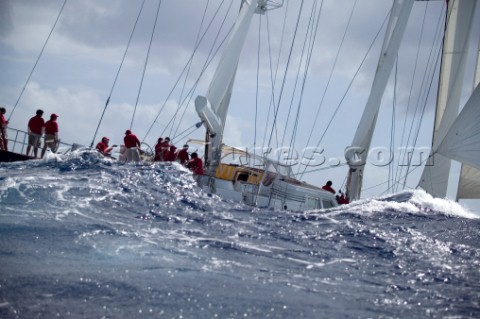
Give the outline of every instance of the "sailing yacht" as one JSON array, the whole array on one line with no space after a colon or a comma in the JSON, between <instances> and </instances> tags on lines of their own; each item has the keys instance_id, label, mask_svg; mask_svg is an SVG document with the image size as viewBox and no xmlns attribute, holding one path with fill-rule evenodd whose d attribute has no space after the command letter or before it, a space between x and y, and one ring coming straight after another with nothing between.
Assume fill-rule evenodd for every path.
<instances>
[{"instance_id":1,"label":"sailing yacht","mask_svg":"<svg viewBox=\"0 0 480 319\"><path fill-rule=\"evenodd\" d=\"M247 157L255 157L262 161L261 168L250 167L245 165L239 165L223 163L221 161L223 151L231 148L225 148L222 142L226 119L236 71L242 48L246 38L251 20L255 13L264 14L269 7L269 0L254 0L252 1L243 1L238 17L209 87L206 96L198 96L195 100L195 108L206 129L205 160L206 174L200 178L199 183L207 190L215 193L226 199L242 202L249 205L289 210L301 210L329 208L337 205L335 195L323 189L294 178L291 167L282 164L278 161L269 160L264 154L258 156L244 152Z\"/></svg>"},{"instance_id":2,"label":"sailing yacht","mask_svg":"<svg viewBox=\"0 0 480 319\"><path fill-rule=\"evenodd\" d=\"M195 110L206 130L204 159L206 175L198 179L205 191L216 193L224 198L259 206L298 210L326 208L336 205L335 196L319 187L302 181L298 173L294 173L292 167L273 155L268 149L254 152L243 148L228 147L224 143L224 131L240 55L252 20L258 15L268 17L267 11L282 6L284 1L244 0L235 24L229 33L229 39L207 91L196 98ZM478 198L480 193L478 183L480 176L478 172L478 135L476 129L478 121L478 97L477 88L479 75L473 84L464 78L464 70L468 64L466 61L473 21L478 18L478 6L475 0L449 0L448 4L447 29L443 46L442 68L434 138L430 160L420 181L420 187L439 197L445 197L446 181L451 159L463 162L458 198ZM386 30L375 76L363 114L353 139L348 138L337 143L343 152L344 146L350 145L345 153L346 164L350 165L347 173L342 171L340 178L346 177L346 190L351 200L359 199L362 195L367 158L372 144L372 138L386 86L396 62L400 46L415 0L394 0L386 21ZM458 111L462 105L459 96L469 90L474 92L459 115ZM316 36L312 30L317 28L313 19L304 39L305 44ZM10 143L8 148L18 153L23 153L22 145ZM227 161L228 157L241 156L242 160L234 163ZM299 66L311 57L301 56ZM311 1L313 6L324 2ZM310 130L297 125L295 129ZM316 16L319 21L321 8ZM17 136L10 131L9 137ZM110 99L110 95L105 104L106 108Z\"/></svg>"},{"instance_id":3,"label":"sailing yacht","mask_svg":"<svg viewBox=\"0 0 480 319\"><path fill-rule=\"evenodd\" d=\"M241 201L248 204L287 209L305 209L328 208L336 204L331 195L317 187L301 182L291 177L291 171L285 168L280 172L278 162L273 162L264 157L262 169L230 165L221 162L223 146L222 139L234 79L241 50L249 25L254 13L263 14L268 7L268 1L260 0L244 1L231 36L205 96L198 96L195 101L195 108L206 129L206 138L205 160L208 174L202 178L201 183L205 188L226 198ZM448 111L437 111L437 122L430 162L435 156L435 165L425 165L425 170L419 186L438 197L445 197L447 179L443 176L449 172L450 159L458 160L465 164L462 169L462 181L467 181L469 190L473 192L473 196L480 197L480 180L478 171L480 167L479 98L478 79L474 92L462 112L452 124L458 112L460 91L463 86L463 72L474 16L478 12L475 0L458 0L448 2L447 35L444 46L441 89L448 88L445 96L439 96L439 109ZM371 91L365 109L350 147L345 152L345 157L349 167L346 189L348 198L355 200L360 199L364 171L383 95L398 53L401 41L415 0L395 0L392 7L376 72ZM458 191L463 192L465 187L461 186ZM439 187L443 189L439 192L433 190Z\"/></svg>"}]
</instances>

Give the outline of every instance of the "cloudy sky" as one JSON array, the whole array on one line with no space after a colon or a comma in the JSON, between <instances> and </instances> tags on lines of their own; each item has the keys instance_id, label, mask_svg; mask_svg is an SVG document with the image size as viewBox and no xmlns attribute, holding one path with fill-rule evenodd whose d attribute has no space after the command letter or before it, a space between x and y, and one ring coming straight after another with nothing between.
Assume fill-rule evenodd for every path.
<instances>
[{"instance_id":1,"label":"cloudy sky","mask_svg":"<svg viewBox=\"0 0 480 319\"><path fill-rule=\"evenodd\" d=\"M6 106L11 128L25 129L29 118L41 107L47 118L52 112L59 115L60 136L63 142L90 145L107 99L113 86L109 104L94 142L107 135L113 143L121 144L126 129L131 128L146 143L153 146L159 136L171 136L178 147L189 138L204 139L204 129L189 130L198 120L192 101L198 95L205 95L221 51L221 44L233 24L239 9L240 0L145 0L141 13L142 0L67 0L48 42L46 42L65 0L0 0L0 104ZM382 27L392 4L390 0L297 0L284 2L283 7L254 17L239 65L225 131L225 143L241 147L266 146L269 140L272 147L294 145L300 154L305 147L321 147L327 159L343 159L343 151L351 142L370 90L384 31ZM444 26L444 1L415 2L395 70L385 94L373 145L389 149L393 105L396 111L395 147L402 146L402 131L420 130L416 146L430 146L434 102L436 96L437 70L426 62L438 55L439 41L438 28ZM341 167L306 175L301 178L319 185L330 178L338 188L344 181L348 169ZM367 188L386 181L389 167L381 167L371 171L365 182ZM138 22L115 85L114 81L138 15ZM386 189L386 183L383 187L366 190L365 195L378 195ZM272 131L272 108L278 108L276 129ZM44 50L23 93L23 88L44 45ZM407 180L407 186L415 187L419 177ZM303 77L309 52L311 52L307 76ZM418 115L425 105L424 117L420 127ZM308 26L317 25L314 35ZM184 131L193 133L187 136L181 135ZM306 168L312 170L329 166ZM273 95L272 81L276 81ZM158 9L158 18L152 34ZM428 95L424 93L433 84ZM271 104L272 94L276 102Z\"/></svg>"}]
</instances>

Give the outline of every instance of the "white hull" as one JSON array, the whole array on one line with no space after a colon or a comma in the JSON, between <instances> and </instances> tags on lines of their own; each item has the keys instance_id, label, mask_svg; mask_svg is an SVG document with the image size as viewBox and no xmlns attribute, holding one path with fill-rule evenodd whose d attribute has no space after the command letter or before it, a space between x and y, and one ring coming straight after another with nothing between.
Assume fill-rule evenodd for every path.
<instances>
[{"instance_id":1,"label":"white hull","mask_svg":"<svg viewBox=\"0 0 480 319\"><path fill-rule=\"evenodd\" d=\"M334 194L305 183L279 180L275 181L270 187L265 187L237 180L237 181L226 180L218 178L211 178L208 176L202 176L197 180L205 191L215 193L223 199L246 204L252 206L283 210L302 211L316 209L327 209L338 205Z\"/></svg>"}]
</instances>

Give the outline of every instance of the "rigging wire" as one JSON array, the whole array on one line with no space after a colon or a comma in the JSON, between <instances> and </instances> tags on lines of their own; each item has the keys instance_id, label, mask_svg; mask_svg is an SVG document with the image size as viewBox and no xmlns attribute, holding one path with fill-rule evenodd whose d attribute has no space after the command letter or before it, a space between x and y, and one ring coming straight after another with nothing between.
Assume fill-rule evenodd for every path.
<instances>
[{"instance_id":1,"label":"rigging wire","mask_svg":"<svg viewBox=\"0 0 480 319\"><path fill-rule=\"evenodd\" d=\"M165 107L167 103L169 98L170 98L181 79L187 68L188 64L191 60L192 61L194 56L203 40L211 26L212 26L214 20L220 10L221 6L222 7L225 0L222 0L221 4L219 5L212 18L209 24L202 35L197 45L190 56L188 61L173 86L165 100L162 106L156 116L154 120L147 131L142 141L146 139L159 117ZM203 74L203 70L202 72L199 77ZM198 84L199 80L197 80Z\"/></svg>"},{"instance_id":2,"label":"rigging wire","mask_svg":"<svg viewBox=\"0 0 480 319\"><path fill-rule=\"evenodd\" d=\"M198 45L199 40L204 23L206 15L207 10L209 6L210 0L208 0L204 10L203 13L199 29L196 36L194 48ZM188 68L178 100L181 101L183 98L183 94L186 87L187 80L188 80L192 64L193 64L193 59L186 64L188 64ZM183 119L187 109L188 103L187 103L179 120L176 128L174 132L172 132L173 128L174 124L175 126L176 115L175 113L174 119L170 133L171 137L177 135L178 130L181 123Z\"/></svg>"},{"instance_id":3,"label":"rigging wire","mask_svg":"<svg viewBox=\"0 0 480 319\"><path fill-rule=\"evenodd\" d=\"M256 83L255 105L254 130L253 147L253 151L254 159L256 156L256 144L257 128L258 112L258 108L259 86L259 76L261 49L261 39L262 21L262 17L260 17L259 22L258 35L257 56L257 62Z\"/></svg>"},{"instance_id":4,"label":"rigging wire","mask_svg":"<svg viewBox=\"0 0 480 319\"><path fill-rule=\"evenodd\" d=\"M231 33L232 29L230 29L226 36L224 38L208 61L207 61L194 84L187 94L187 95L184 99L180 104L182 105L186 103L187 100L191 100L193 94L197 87L201 77L204 73L216 55L217 55L223 44L228 38L228 35ZM170 125L173 120L173 116L165 126L164 124L164 129L161 133L160 135L163 135L164 133Z\"/></svg>"},{"instance_id":5,"label":"rigging wire","mask_svg":"<svg viewBox=\"0 0 480 319\"><path fill-rule=\"evenodd\" d=\"M213 54L212 53L214 50L215 45L220 35L220 33L224 26L229 13L232 7L232 2L231 2L226 14L223 19L221 25L212 45L203 67L196 81L190 90L187 94L183 101L180 102L178 107L174 114L175 117L178 113L181 107L179 106L185 105L185 109L191 100L199 82L201 77L204 73L216 55L223 44L228 38L233 29L234 25L231 26L226 35L222 40L217 48ZM165 127L165 129L160 134L163 135L172 122L174 117L172 117Z\"/></svg>"},{"instance_id":6,"label":"rigging wire","mask_svg":"<svg viewBox=\"0 0 480 319\"><path fill-rule=\"evenodd\" d=\"M316 172L326 170L332 169L332 167L323 167L321 168L315 169L313 170L307 171L300 173L296 173L292 175L296 176L302 174L307 174ZM349 164L345 162L346 163L340 163L335 166L335 168L339 167L346 166ZM300 176L299 179L301 178ZM343 184L342 185L343 187Z\"/></svg>"},{"instance_id":7,"label":"rigging wire","mask_svg":"<svg viewBox=\"0 0 480 319\"><path fill-rule=\"evenodd\" d=\"M363 191L366 191L380 186L388 183L390 181L387 181L380 183L363 189ZM414 167L410 172L411 173L412 173L416 170L424 165L428 160L428 159L425 160L421 162L420 165ZM393 190L393 185L392 188L386 190L380 195L383 195ZM408 175L406 173L405 175L400 177L400 179L401 179ZM414 187L410 187L411 189L416 188Z\"/></svg>"},{"instance_id":8,"label":"rigging wire","mask_svg":"<svg viewBox=\"0 0 480 319\"><path fill-rule=\"evenodd\" d=\"M135 116L138 104L139 99L143 85L144 77L145 79L146 68L148 63L152 45L153 39L155 32L158 19L158 17L162 0L159 0L155 19L153 27L147 52L146 58L144 64L141 80L134 108L134 110L131 121L130 125L130 129L132 129Z\"/></svg>"},{"instance_id":9,"label":"rigging wire","mask_svg":"<svg viewBox=\"0 0 480 319\"><path fill-rule=\"evenodd\" d=\"M395 120L396 116L395 112L396 110L397 94L398 72L398 55L396 61L395 65L394 84L393 96L392 107L391 126L390 135L390 155L391 157L394 153L395 137ZM391 187L390 182L392 179L394 161L392 159L389 163L388 180L388 188L390 189Z\"/></svg>"},{"instance_id":10,"label":"rigging wire","mask_svg":"<svg viewBox=\"0 0 480 319\"><path fill-rule=\"evenodd\" d=\"M343 33L341 42L336 54L334 62L330 71L329 77L321 98L320 102L317 108L311 130L308 138L306 144L308 146L312 137L317 122L319 117L319 115L326 93L330 86L331 81L333 77L333 73L337 64L340 53L343 47L344 41L346 37L352 18L357 2L356 0L353 6L349 17L348 22Z\"/></svg>"},{"instance_id":11,"label":"rigging wire","mask_svg":"<svg viewBox=\"0 0 480 319\"><path fill-rule=\"evenodd\" d=\"M302 110L303 102L303 95L305 91L305 87L307 83L308 72L312 58L314 48L317 35L318 27L320 20L321 11L322 11L323 2L322 0L317 16L314 15L317 10L317 2L315 2L310 18L312 26L309 39L309 43L307 51L307 57L305 63L303 74L302 84L300 92L300 97L298 101L297 112L291 137L290 142L289 149L293 150L296 142L300 116ZM297 172L301 171L300 170L300 166L299 164ZM310 30L310 23L307 29ZM305 42L307 41L307 37L305 37Z\"/></svg>"},{"instance_id":12,"label":"rigging wire","mask_svg":"<svg viewBox=\"0 0 480 319\"><path fill-rule=\"evenodd\" d=\"M172 141L175 139L180 140L191 134L197 129L198 129L202 126L202 122L197 122L199 123L194 124L178 134L178 135L172 137ZM191 131L192 132L187 132L187 131Z\"/></svg>"},{"instance_id":13,"label":"rigging wire","mask_svg":"<svg viewBox=\"0 0 480 319\"><path fill-rule=\"evenodd\" d=\"M270 147L274 129L275 126L276 128L276 122L282 98L289 66L291 61L293 49L298 30L301 14L303 10L303 8L304 0L302 0L300 7L299 12L296 23L292 44L290 47L289 55L287 61L280 91L280 93L277 104L276 108L274 110L274 116L272 128L269 139L268 146L269 147ZM277 155L280 156L280 154Z\"/></svg>"},{"instance_id":14,"label":"rigging wire","mask_svg":"<svg viewBox=\"0 0 480 319\"><path fill-rule=\"evenodd\" d=\"M312 9L310 12L310 17L308 23L307 30L305 33L305 37L303 42L302 49L300 56L300 61L299 61L295 78L295 81L293 85L293 92L290 101L288 112L286 118L287 119L283 133L282 138L280 145L283 147L285 138L288 128L290 117L292 110L295 98L297 88L300 76L300 71L302 67L304 56L305 58L305 50L308 38L310 34L310 39L314 31L310 32L312 23L312 20L315 16L316 1L315 3L314 1ZM302 85L302 94L304 89L306 80L306 73L310 60L311 54L311 50L307 50L308 52L306 60L304 67L304 73ZM298 103L296 118L296 124L298 121L298 109L301 108L301 100L302 96L300 93L299 105ZM295 126L292 131L292 138L294 136ZM292 140L290 143L290 148L291 146ZM311 49L311 46L308 47Z\"/></svg>"},{"instance_id":15,"label":"rigging wire","mask_svg":"<svg viewBox=\"0 0 480 319\"><path fill-rule=\"evenodd\" d=\"M421 113L420 118L418 121L418 123L416 131L414 135L415 136L412 147L414 150L418 139L419 133L424 116L426 108L429 95L433 85L435 72L432 71L430 82L430 85L427 92L427 96L425 98L424 104ZM412 161L412 157L410 157L407 167L407 171L404 178L403 187L405 187L407 178L408 176ZM439 49L437 56L437 58L435 64L437 64L439 59L440 59L441 53L441 49Z\"/></svg>"},{"instance_id":16,"label":"rigging wire","mask_svg":"<svg viewBox=\"0 0 480 319\"><path fill-rule=\"evenodd\" d=\"M416 59L415 57L414 71L411 82L409 94L408 99L406 113L404 114L409 114L409 109L410 111L412 93L415 80L419 58L420 50L420 43L422 43L422 41L424 34L425 22L426 10L428 6L428 2L425 8L423 18L420 35L417 46ZM405 136L405 133L407 121L407 117L406 116L403 125L402 133L401 138L400 145L403 145ZM402 175L403 167L400 168L400 172L398 172L399 168L399 166L397 166L397 170L396 175L398 174ZM402 162L404 162L407 153L406 150L403 154ZM412 119L413 123L414 119ZM408 144L408 139L407 142Z\"/></svg>"},{"instance_id":17,"label":"rigging wire","mask_svg":"<svg viewBox=\"0 0 480 319\"><path fill-rule=\"evenodd\" d=\"M32 76L41 57L42 56L48 42L57 24L62 13L67 2L67 0L64 0L64 1L58 14L54 23L40 52L28 77L14 106L12 109L8 118L9 122L14 112L17 107L20 100Z\"/></svg>"},{"instance_id":18,"label":"rigging wire","mask_svg":"<svg viewBox=\"0 0 480 319\"><path fill-rule=\"evenodd\" d=\"M92 140L90 147L93 147L96 137L97 134L102 121L106 110L108 106L114 89L120 72L122 68L125 58L130 46L132 38L137 26L139 19L144 7L145 1L146 0L143 0L141 5L135 22L125 49L121 62L118 69L113 83L104 107L101 117L99 121Z\"/></svg>"},{"instance_id":19,"label":"rigging wire","mask_svg":"<svg viewBox=\"0 0 480 319\"><path fill-rule=\"evenodd\" d=\"M285 24L287 10L285 10L284 21L280 43L280 48L278 56L276 69L274 76L272 72L273 71L272 62L271 44L270 37L270 28L269 17L267 14L267 36L269 59L269 63L271 90L270 89L271 94L265 127L264 132L262 143L262 153L266 154L270 152L270 150L265 150L265 144L268 124L270 120L270 115L272 112L272 107L274 106L275 96L275 92L274 87L275 89L276 80L278 72L280 56L281 48L283 45L283 41L285 28ZM288 10L288 1L287 3L287 8Z\"/></svg>"},{"instance_id":20,"label":"rigging wire","mask_svg":"<svg viewBox=\"0 0 480 319\"><path fill-rule=\"evenodd\" d=\"M339 110L339 109L347 95L353 83L360 71L375 43L387 21L389 16L390 12L389 12L384 19L382 24L377 33L372 41L361 62L354 75L342 97L337 106L326 127L316 146L318 148L335 117ZM305 164L304 172L300 175L302 178L311 160L310 158L306 166Z\"/></svg>"},{"instance_id":21,"label":"rigging wire","mask_svg":"<svg viewBox=\"0 0 480 319\"><path fill-rule=\"evenodd\" d=\"M289 149L293 150L293 146L295 142L297 134L301 108L303 100L303 96L308 75L308 71L313 53L315 43L323 4L323 0L322 0L316 19L315 17L316 7L317 1L313 7L311 17L312 25L315 24L314 29L312 26L312 31L310 34L309 43L309 47L307 51L307 58L304 70L300 98L298 102L296 118L295 119L294 126L290 142ZM310 31L310 24L308 28ZM300 172L298 168L297 173Z\"/></svg>"}]
</instances>

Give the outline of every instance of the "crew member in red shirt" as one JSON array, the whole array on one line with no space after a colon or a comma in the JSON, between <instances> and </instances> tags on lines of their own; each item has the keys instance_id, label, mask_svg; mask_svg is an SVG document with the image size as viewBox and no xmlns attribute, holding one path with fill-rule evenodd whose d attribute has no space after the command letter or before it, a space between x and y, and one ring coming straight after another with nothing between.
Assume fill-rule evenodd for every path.
<instances>
[{"instance_id":1,"label":"crew member in red shirt","mask_svg":"<svg viewBox=\"0 0 480 319\"><path fill-rule=\"evenodd\" d=\"M165 159L165 161L175 161L177 157L176 151L176 147L174 145L170 145L170 150L168 150L164 153Z\"/></svg>"},{"instance_id":2,"label":"crew member in red shirt","mask_svg":"<svg viewBox=\"0 0 480 319\"><path fill-rule=\"evenodd\" d=\"M332 186L332 182L331 181L327 181L326 185L323 186L322 189L330 192L334 194L337 192L330 186Z\"/></svg>"},{"instance_id":3,"label":"crew member in red shirt","mask_svg":"<svg viewBox=\"0 0 480 319\"><path fill-rule=\"evenodd\" d=\"M186 144L185 144L182 149L178 152L177 157L182 165L186 165L189 161L189 157L188 150L189 146Z\"/></svg>"},{"instance_id":4,"label":"crew member in red shirt","mask_svg":"<svg viewBox=\"0 0 480 319\"><path fill-rule=\"evenodd\" d=\"M6 129L8 122L5 118L4 115L6 113L6 109L3 107L1 107L0 110L0 149L4 150L8 150L7 145L8 147L8 138Z\"/></svg>"},{"instance_id":5,"label":"crew member in red shirt","mask_svg":"<svg viewBox=\"0 0 480 319\"><path fill-rule=\"evenodd\" d=\"M202 175L204 174L203 167L203 163L201 159L199 158L197 153L195 152L191 154L191 158L187 165L187 169L188 168L196 175Z\"/></svg>"},{"instance_id":6,"label":"crew member in red shirt","mask_svg":"<svg viewBox=\"0 0 480 319\"><path fill-rule=\"evenodd\" d=\"M170 138L168 137L166 137L163 142L161 148L161 156L162 160L166 161L167 155L169 153L170 145Z\"/></svg>"},{"instance_id":7,"label":"crew member in red shirt","mask_svg":"<svg viewBox=\"0 0 480 319\"><path fill-rule=\"evenodd\" d=\"M44 128L45 124L44 120L42 117L44 112L40 109L38 109L35 116L30 119L28 123L28 145L26 151L26 155L30 157L30 151L33 146L34 158L37 158L38 153L38 149L41 143L40 139L43 133Z\"/></svg>"},{"instance_id":8,"label":"crew member in red shirt","mask_svg":"<svg viewBox=\"0 0 480 319\"><path fill-rule=\"evenodd\" d=\"M140 161L140 157L139 150L141 146L141 144L137 136L132 133L131 130L126 130L124 140L124 142L126 150L126 162L135 161L137 162Z\"/></svg>"},{"instance_id":9,"label":"crew member in red shirt","mask_svg":"<svg viewBox=\"0 0 480 319\"><path fill-rule=\"evenodd\" d=\"M47 149L47 147L54 153L55 153L58 147L59 140L58 139L58 124L56 120L59 116L55 114L51 114L50 119L50 120L45 123L45 131L44 146L42 150L41 158L43 158L45 153Z\"/></svg>"},{"instance_id":10,"label":"crew member in red shirt","mask_svg":"<svg viewBox=\"0 0 480 319\"><path fill-rule=\"evenodd\" d=\"M155 154L154 161L162 161L163 159L163 138L161 137L159 137L155 146Z\"/></svg>"},{"instance_id":11,"label":"crew member in red shirt","mask_svg":"<svg viewBox=\"0 0 480 319\"><path fill-rule=\"evenodd\" d=\"M110 147L109 146L109 138L107 137L103 137L101 141L96 145L96 149L103 155L109 157L111 157L111 152L113 148L117 146L118 145L114 145Z\"/></svg>"},{"instance_id":12,"label":"crew member in red shirt","mask_svg":"<svg viewBox=\"0 0 480 319\"><path fill-rule=\"evenodd\" d=\"M342 205L347 204L349 204L349 200L347 196L345 195L340 191L338 192L341 194L336 196L336 197L338 204Z\"/></svg>"}]
</instances>

